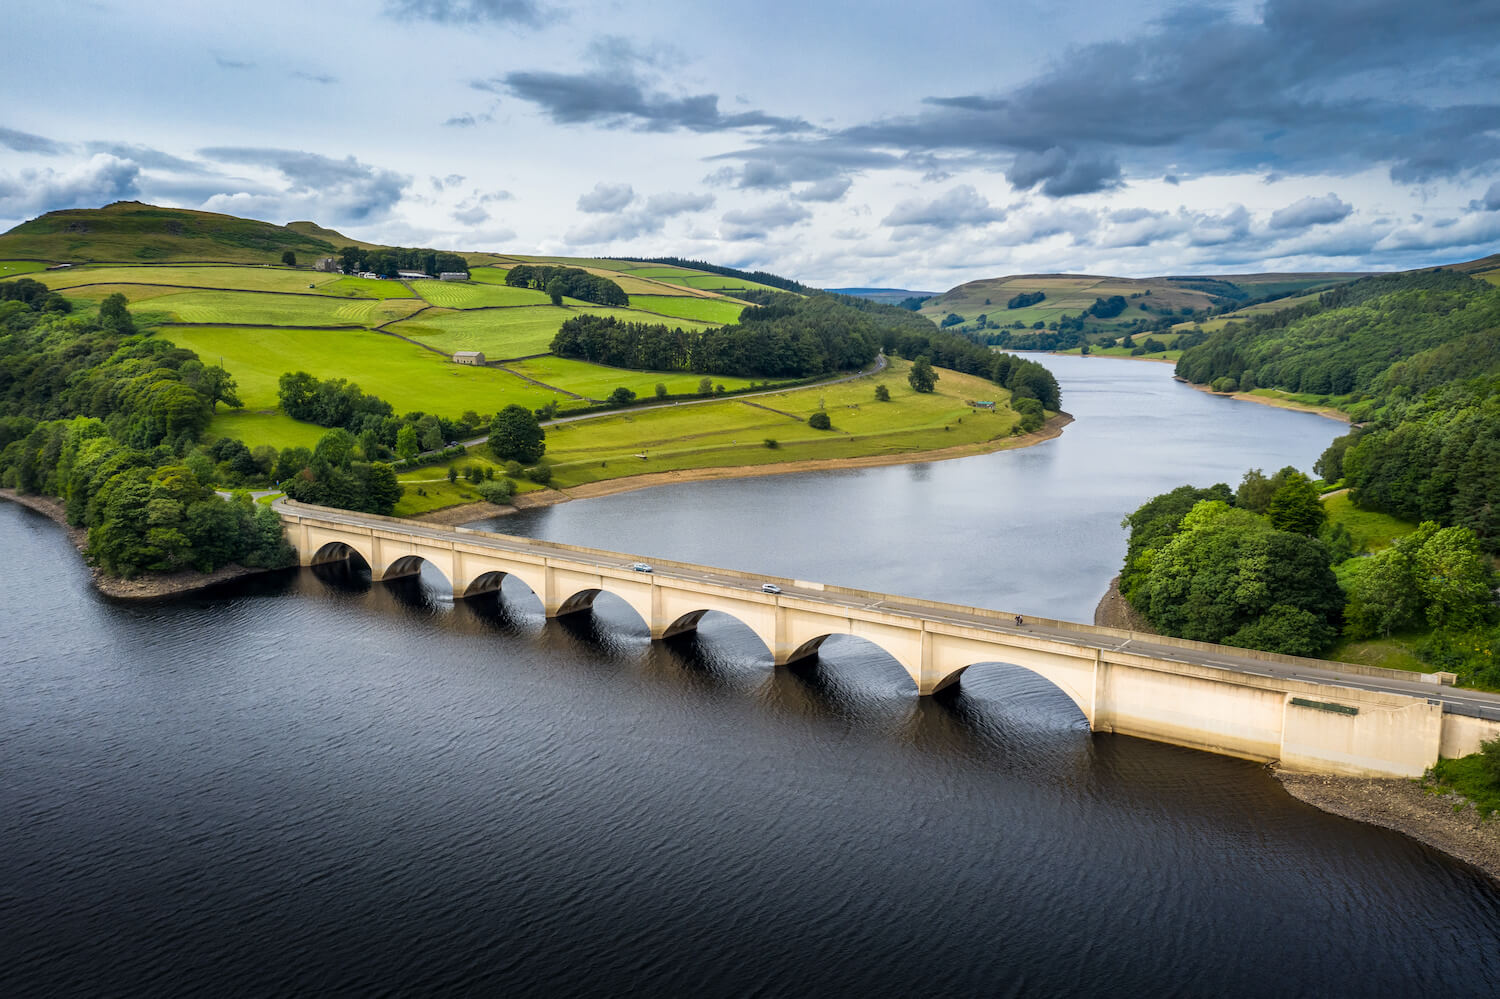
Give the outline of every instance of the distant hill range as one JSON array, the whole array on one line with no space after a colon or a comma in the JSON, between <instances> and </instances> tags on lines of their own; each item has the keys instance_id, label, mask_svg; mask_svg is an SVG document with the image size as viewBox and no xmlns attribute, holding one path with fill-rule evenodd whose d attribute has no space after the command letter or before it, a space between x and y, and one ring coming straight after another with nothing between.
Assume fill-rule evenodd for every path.
<instances>
[{"instance_id":1,"label":"distant hill range","mask_svg":"<svg viewBox=\"0 0 1500 999\"><path fill-rule=\"evenodd\" d=\"M831 292L867 299L887 304L899 304L908 299L925 299L937 296L938 292L879 287L847 287L825 289Z\"/></svg>"}]
</instances>

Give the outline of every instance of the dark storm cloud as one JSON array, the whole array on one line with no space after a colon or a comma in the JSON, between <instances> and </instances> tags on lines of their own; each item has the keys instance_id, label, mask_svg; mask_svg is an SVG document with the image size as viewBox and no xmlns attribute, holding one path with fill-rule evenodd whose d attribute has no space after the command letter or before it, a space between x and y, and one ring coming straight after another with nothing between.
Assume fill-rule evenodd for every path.
<instances>
[{"instance_id":1,"label":"dark storm cloud","mask_svg":"<svg viewBox=\"0 0 1500 999\"><path fill-rule=\"evenodd\" d=\"M758 110L730 113L720 111L715 93L677 97L648 89L641 80L614 72L564 73L542 72L513 72L496 81L483 81L471 85L492 92L499 87L509 94L539 106L554 122L565 124L593 123L608 127L633 126L644 131L668 131L680 129L701 133L743 129L761 129L775 134L808 131L812 127L801 119L774 116Z\"/></svg>"},{"instance_id":2,"label":"dark storm cloud","mask_svg":"<svg viewBox=\"0 0 1500 999\"><path fill-rule=\"evenodd\" d=\"M45 137L0 126L0 145L17 152L30 152L48 155L59 155L69 150L69 146Z\"/></svg>"},{"instance_id":3,"label":"dark storm cloud","mask_svg":"<svg viewBox=\"0 0 1500 999\"><path fill-rule=\"evenodd\" d=\"M558 19L562 15L556 8L529 0L387 0L384 7L386 15L398 19L420 19L442 24L471 25L487 23L539 27Z\"/></svg>"},{"instance_id":4,"label":"dark storm cloud","mask_svg":"<svg viewBox=\"0 0 1500 999\"><path fill-rule=\"evenodd\" d=\"M1307 197L1274 212L1271 217L1269 224L1272 229L1299 229L1341 221L1353 212L1353 207L1332 193L1322 197Z\"/></svg>"},{"instance_id":5,"label":"dark storm cloud","mask_svg":"<svg viewBox=\"0 0 1500 999\"><path fill-rule=\"evenodd\" d=\"M1490 0L1440 0L1420 5L1394 0L1331 4L1315 0L1267 0L1260 21L1242 21L1211 5L1181 7L1132 38L1083 46L1037 76L1006 93L930 97L919 113L858 124L817 141L848 151L891 150L984 160L1009 174L1013 182L1058 198L1117 186L1126 171L1199 174L1227 170L1271 170L1279 173L1354 172L1382 163L1396 182L1415 183L1467 175L1500 161L1500 99L1492 82L1500 75L1500 5Z\"/></svg>"}]
</instances>

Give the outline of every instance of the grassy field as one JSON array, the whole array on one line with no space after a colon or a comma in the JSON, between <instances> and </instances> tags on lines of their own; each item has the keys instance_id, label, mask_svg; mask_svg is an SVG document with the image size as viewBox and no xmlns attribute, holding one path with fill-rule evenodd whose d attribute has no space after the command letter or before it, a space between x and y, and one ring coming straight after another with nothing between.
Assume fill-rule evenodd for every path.
<instances>
[{"instance_id":1,"label":"grassy field","mask_svg":"<svg viewBox=\"0 0 1500 999\"><path fill-rule=\"evenodd\" d=\"M510 269L493 266L477 266L470 269L470 280L478 283L504 285Z\"/></svg>"},{"instance_id":2,"label":"grassy field","mask_svg":"<svg viewBox=\"0 0 1500 999\"><path fill-rule=\"evenodd\" d=\"M727 325L736 322L743 308L741 304L718 299L652 295L631 295L630 300L631 307L666 316L701 321L717 325Z\"/></svg>"},{"instance_id":3,"label":"grassy field","mask_svg":"<svg viewBox=\"0 0 1500 999\"><path fill-rule=\"evenodd\" d=\"M664 384L670 394L681 396L696 394L702 375L682 372L646 372L607 367L549 355L507 365L510 369L530 378L597 400L603 400L617 387L624 386L635 392L641 399L654 398L656 383ZM753 384L750 379L727 376L713 376L714 385L722 384L729 390L736 390Z\"/></svg>"},{"instance_id":4,"label":"grassy field","mask_svg":"<svg viewBox=\"0 0 1500 999\"><path fill-rule=\"evenodd\" d=\"M46 264L41 262L20 260L22 261L0 261L0 278L12 277L22 275L34 274L45 270Z\"/></svg>"},{"instance_id":5,"label":"grassy field","mask_svg":"<svg viewBox=\"0 0 1500 999\"><path fill-rule=\"evenodd\" d=\"M316 292L338 280L340 275L279 267L247 267L198 265L157 265L153 266L88 266L48 272L41 280L56 291L88 284L115 284L126 283L234 290L288 292Z\"/></svg>"},{"instance_id":6,"label":"grassy field","mask_svg":"<svg viewBox=\"0 0 1500 999\"><path fill-rule=\"evenodd\" d=\"M1012 412L980 413L965 405L965 399L1008 399L1008 394L987 381L943 370L936 394L917 394L906 383L907 364L897 361L883 373L832 386L812 387L740 400L624 413L548 428L548 457L554 468L554 484L563 487L616 477L689 468L767 464L789 461L879 455L898 455L987 441L1009 435L1016 416ZM806 426L805 417L819 408L820 401L832 419L833 430L819 431ZM874 385L884 383L893 397L890 403L874 402ZM765 445L768 438L777 441L775 449Z\"/></svg>"},{"instance_id":7,"label":"grassy field","mask_svg":"<svg viewBox=\"0 0 1500 999\"><path fill-rule=\"evenodd\" d=\"M1349 532L1354 542L1356 551L1374 551L1388 546L1398 538L1413 532L1417 526L1382 513L1362 510L1353 505L1346 491L1323 498L1324 508L1331 522L1343 525Z\"/></svg>"},{"instance_id":8,"label":"grassy field","mask_svg":"<svg viewBox=\"0 0 1500 999\"><path fill-rule=\"evenodd\" d=\"M503 475L500 463L491 458L488 447L482 446L471 450L466 454L439 465L428 466L397 474L404 488L403 494L394 511L394 516L412 516L460 504L478 502L482 499L462 473L471 465L495 468L497 477ZM525 479L513 480L516 494L538 491L544 487ZM448 466L457 467L459 475L455 482L448 482L447 471ZM504 508L496 507L497 512Z\"/></svg>"},{"instance_id":9,"label":"grassy field","mask_svg":"<svg viewBox=\"0 0 1500 999\"><path fill-rule=\"evenodd\" d=\"M1435 668L1420 659L1415 650L1420 643L1430 636L1426 633L1358 641L1342 640L1322 656L1328 660L1356 663L1371 666L1415 672L1431 672Z\"/></svg>"},{"instance_id":10,"label":"grassy field","mask_svg":"<svg viewBox=\"0 0 1500 999\"><path fill-rule=\"evenodd\" d=\"M81 300L96 303L108 296L116 293L121 294L132 304L166 296L183 294L182 288L176 287L127 284L123 285L102 284L66 289L59 293L71 300Z\"/></svg>"},{"instance_id":11,"label":"grassy field","mask_svg":"<svg viewBox=\"0 0 1500 999\"><path fill-rule=\"evenodd\" d=\"M475 284L437 281L415 281L411 285L426 301L441 308L464 309L491 307L549 305L550 300L546 293L538 290L508 287L502 284L479 283Z\"/></svg>"},{"instance_id":12,"label":"grassy field","mask_svg":"<svg viewBox=\"0 0 1500 999\"><path fill-rule=\"evenodd\" d=\"M335 275L336 280L319 286L315 289L317 293L338 297L386 299L395 298L414 298L412 291L400 281L385 279L376 279L352 276L342 277Z\"/></svg>"},{"instance_id":13,"label":"grassy field","mask_svg":"<svg viewBox=\"0 0 1500 999\"><path fill-rule=\"evenodd\" d=\"M580 313L612 315L628 321L655 322L659 318L631 310L596 307L563 308L547 305L462 312L429 312L389 327L392 331L427 343L449 354L458 350L480 350L491 360L520 357L547 352L558 329L565 320ZM685 327L699 328L704 324L684 322Z\"/></svg>"},{"instance_id":14,"label":"grassy field","mask_svg":"<svg viewBox=\"0 0 1500 999\"><path fill-rule=\"evenodd\" d=\"M1108 348L1095 345L1090 347L1089 356L1110 357L1133 359L1167 360L1174 361L1181 356L1184 351L1172 349L1145 354L1134 354L1133 349L1119 346ZM1082 353L1082 348L1071 348L1054 353L1078 356ZM1145 336L1137 338L1137 345L1144 342Z\"/></svg>"},{"instance_id":15,"label":"grassy field","mask_svg":"<svg viewBox=\"0 0 1500 999\"><path fill-rule=\"evenodd\" d=\"M420 299L346 300L325 296L222 291L187 291L153 300L149 312L167 321L208 324L245 324L263 326L377 325L409 314L425 306Z\"/></svg>"},{"instance_id":16,"label":"grassy field","mask_svg":"<svg viewBox=\"0 0 1500 999\"><path fill-rule=\"evenodd\" d=\"M297 421L285 415L279 408L257 409L248 407L240 410L232 410L220 405L207 433L213 437L231 437L239 439L252 449L264 445L272 446L278 449L301 446L311 448L328 429L314 424Z\"/></svg>"},{"instance_id":17,"label":"grassy field","mask_svg":"<svg viewBox=\"0 0 1500 999\"><path fill-rule=\"evenodd\" d=\"M295 330L197 327L164 329L157 335L198 353L207 362L221 361L235 378L246 410L276 409L278 380L284 372L302 370L321 378L345 377L392 404L398 414L420 410L454 418L467 410L490 414L513 402L535 409L552 400L567 402L566 398L495 369L458 365L422 348L379 333L345 330Z\"/></svg>"}]
</instances>

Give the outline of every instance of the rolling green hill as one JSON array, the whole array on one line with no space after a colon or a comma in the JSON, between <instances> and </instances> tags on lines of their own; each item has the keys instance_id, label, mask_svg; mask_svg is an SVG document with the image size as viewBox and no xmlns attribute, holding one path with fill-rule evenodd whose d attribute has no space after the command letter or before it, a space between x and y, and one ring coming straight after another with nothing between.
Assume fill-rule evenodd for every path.
<instances>
[{"instance_id":1,"label":"rolling green hill","mask_svg":"<svg viewBox=\"0 0 1500 999\"><path fill-rule=\"evenodd\" d=\"M111 262L150 263L184 261L253 263L279 262L285 250L309 259L334 252L335 243L311 232L265 222L206 212L157 207L136 202L117 202L100 209L74 209L55 211L19 225L0 237L0 259L64 262ZM339 234L311 227L319 233Z\"/></svg>"},{"instance_id":2,"label":"rolling green hill","mask_svg":"<svg viewBox=\"0 0 1500 999\"><path fill-rule=\"evenodd\" d=\"M1219 276L1173 276L1136 279L1087 275L1047 274L1014 275L968 282L926 301L919 312L938 324L947 321L956 332L995 338L995 331L1012 331L1011 336L1042 330L1076 330L1091 342L1125 333L1154 329L1167 330L1185 318L1268 298L1319 290L1360 277L1357 273L1266 274ZM1096 309L1096 302L1106 305L1118 296L1115 308Z\"/></svg>"}]
</instances>

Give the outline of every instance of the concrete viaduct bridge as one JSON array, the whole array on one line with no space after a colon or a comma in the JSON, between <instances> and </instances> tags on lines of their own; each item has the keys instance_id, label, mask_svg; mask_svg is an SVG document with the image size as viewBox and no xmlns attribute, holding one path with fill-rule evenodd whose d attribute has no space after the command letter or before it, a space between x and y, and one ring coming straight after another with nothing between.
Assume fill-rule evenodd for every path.
<instances>
[{"instance_id":1,"label":"concrete viaduct bridge","mask_svg":"<svg viewBox=\"0 0 1500 999\"><path fill-rule=\"evenodd\" d=\"M1028 618L1018 627L1014 614L655 559L652 573L634 570L637 556L305 505L283 500L274 504L303 566L360 555L376 581L418 573L425 561L446 577L457 599L497 590L506 575L517 577L540 598L547 618L587 611L600 592L614 593L637 611L656 640L691 631L710 610L727 613L745 624L766 644L777 667L807 659L832 635L853 635L877 644L899 662L922 696L943 690L974 664L997 662L1023 667L1051 681L1077 705L1093 731L1114 732L1308 771L1370 776L1418 776L1439 758L1477 752L1479 740L1500 736L1500 696L1458 690L1399 671L1291 657L1053 620ZM778 594L761 590L768 581L781 587Z\"/></svg>"}]
</instances>

